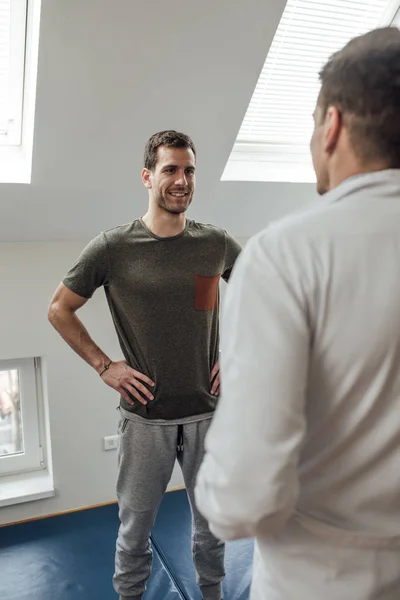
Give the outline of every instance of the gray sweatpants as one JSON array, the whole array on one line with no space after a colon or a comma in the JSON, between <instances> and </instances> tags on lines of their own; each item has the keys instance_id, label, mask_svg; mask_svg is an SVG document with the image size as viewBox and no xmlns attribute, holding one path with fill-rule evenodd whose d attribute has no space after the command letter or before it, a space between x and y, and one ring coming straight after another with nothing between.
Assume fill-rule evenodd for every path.
<instances>
[{"instance_id":1,"label":"gray sweatpants","mask_svg":"<svg viewBox=\"0 0 400 600\"><path fill-rule=\"evenodd\" d=\"M216 539L210 532L206 521L196 508L194 498L194 489L198 470L204 455L204 441L211 419L180 425L159 425L143 423L122 418L119 427L120 438L118 459L119 471L117 482L117 490L120 524L116 548L115 572L113 580L115 590L120 596L120 600L141 600L151 570L152 556L149 539L159 506L171 477L176 458L181 467L192 513L192 540L193 558L197 573L197 581L204 600L222 600L221 582L224 577L224 544Z\"/></svg>"}]
</instances>

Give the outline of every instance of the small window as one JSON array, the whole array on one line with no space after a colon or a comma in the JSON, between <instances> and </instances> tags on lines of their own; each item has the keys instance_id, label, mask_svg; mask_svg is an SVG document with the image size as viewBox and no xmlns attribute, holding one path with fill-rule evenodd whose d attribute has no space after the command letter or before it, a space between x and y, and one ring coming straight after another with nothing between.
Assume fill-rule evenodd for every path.
<instances>
[{"instance_id":1,"label":"small window","mask_svg":"<svg viewBox=\"0 0 400 600\"><path fill-rule=\"evenodd\" d=\"M15 360L0 360L0 476L26 471L44 468L42 448L40 438L39 400L38 385L38 362L34 359L19 359Z\"/></svg>"},{"instance_id":2,"label":"small window","mask_svg":"<svg viewBox=\"0 0 400 600\"><path fill-rule=\"evenodd\" d=\"M27 7L27 0L0 0L0 145L17 146L21 144L22 134L22 126L25 62Z\"/></svg>"}]
</instances>

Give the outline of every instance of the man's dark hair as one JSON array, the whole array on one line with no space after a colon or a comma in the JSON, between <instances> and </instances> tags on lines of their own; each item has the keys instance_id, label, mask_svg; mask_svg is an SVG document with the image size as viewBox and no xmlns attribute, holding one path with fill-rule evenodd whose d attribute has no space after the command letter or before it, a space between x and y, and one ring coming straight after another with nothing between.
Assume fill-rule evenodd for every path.
<instances>
[{"instance_id":1,"label":"man's dark hair","mask_svg":"<svg viewBox=\"0 0 400 600\"><path fill-rule=\"evenodd\" d=\"M196 152L194 144L190 137L188 135L172 130L165 130L157 133L151 136L145 147L144 156L144 167L150 170L154 170L157 162L158 147L162 146L178 148L190 148L196 157Z\"/></svg>"},{"instance_id":2,"label":"man's dark hair","mask_svg":"<svg viewBox=\"0 0 400 600\"><path fill-rule=\"evenodd\" d=\"M389 168L400 168L400 30L394 26L375 30L365 35L354 39L341 50L333 55L319 74L322 85L318 103L325 116L328 107L334 106L339 110L342 119L349 132L350 141L358 157L366 164L384 160Z\"/></svg>"}]
</instances>

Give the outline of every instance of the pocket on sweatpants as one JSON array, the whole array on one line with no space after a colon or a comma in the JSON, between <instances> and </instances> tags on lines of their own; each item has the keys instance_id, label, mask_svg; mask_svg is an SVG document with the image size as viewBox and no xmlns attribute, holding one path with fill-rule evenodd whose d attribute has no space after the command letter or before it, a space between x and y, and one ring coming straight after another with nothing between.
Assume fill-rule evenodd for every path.
<instances>
[{"instance_id":1,"label":"pocket on sweatpants","mask_svg":"<svg viewBox=\"0 0 400 600\"><path fill-rule=\"evenodd\" d=\"M129 420L128 418L122 417L121 418L119 424L118 430L118 434L120 435L124 433L127 427Z\"/></svg>"}]
</instances>

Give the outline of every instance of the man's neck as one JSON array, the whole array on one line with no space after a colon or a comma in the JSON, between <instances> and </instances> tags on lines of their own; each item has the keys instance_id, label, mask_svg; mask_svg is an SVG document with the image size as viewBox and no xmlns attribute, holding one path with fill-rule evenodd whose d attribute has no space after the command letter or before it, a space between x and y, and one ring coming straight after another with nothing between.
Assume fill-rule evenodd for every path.
<instances>
[{"instance_id":1,"label":"man's neck","mask_svg":"<svg viewBox=\"0 0 400 600\"><path fill-rule=\"evenodd\" d=\"M173 237L182 233L186 226L186 213L182 213L178 215L172 214L165 211L155 214L154 211L149 210L143 217L142 219L147 228L155 235L159 237Z\"/></svg>"},{"instance_id":2,"label":"man's neck","mask_svg":"<svg viewBox=\"0 0 400 600\"><path fill-rule=\"evenodd\" d=\"M356 160L350 158L340 164L336 164L330 178L330 189L333 189L337 187L345 181L353 177L385 170L389 168L385 161L368 164L361 164Z\"/></svg>"}]
</instances>

